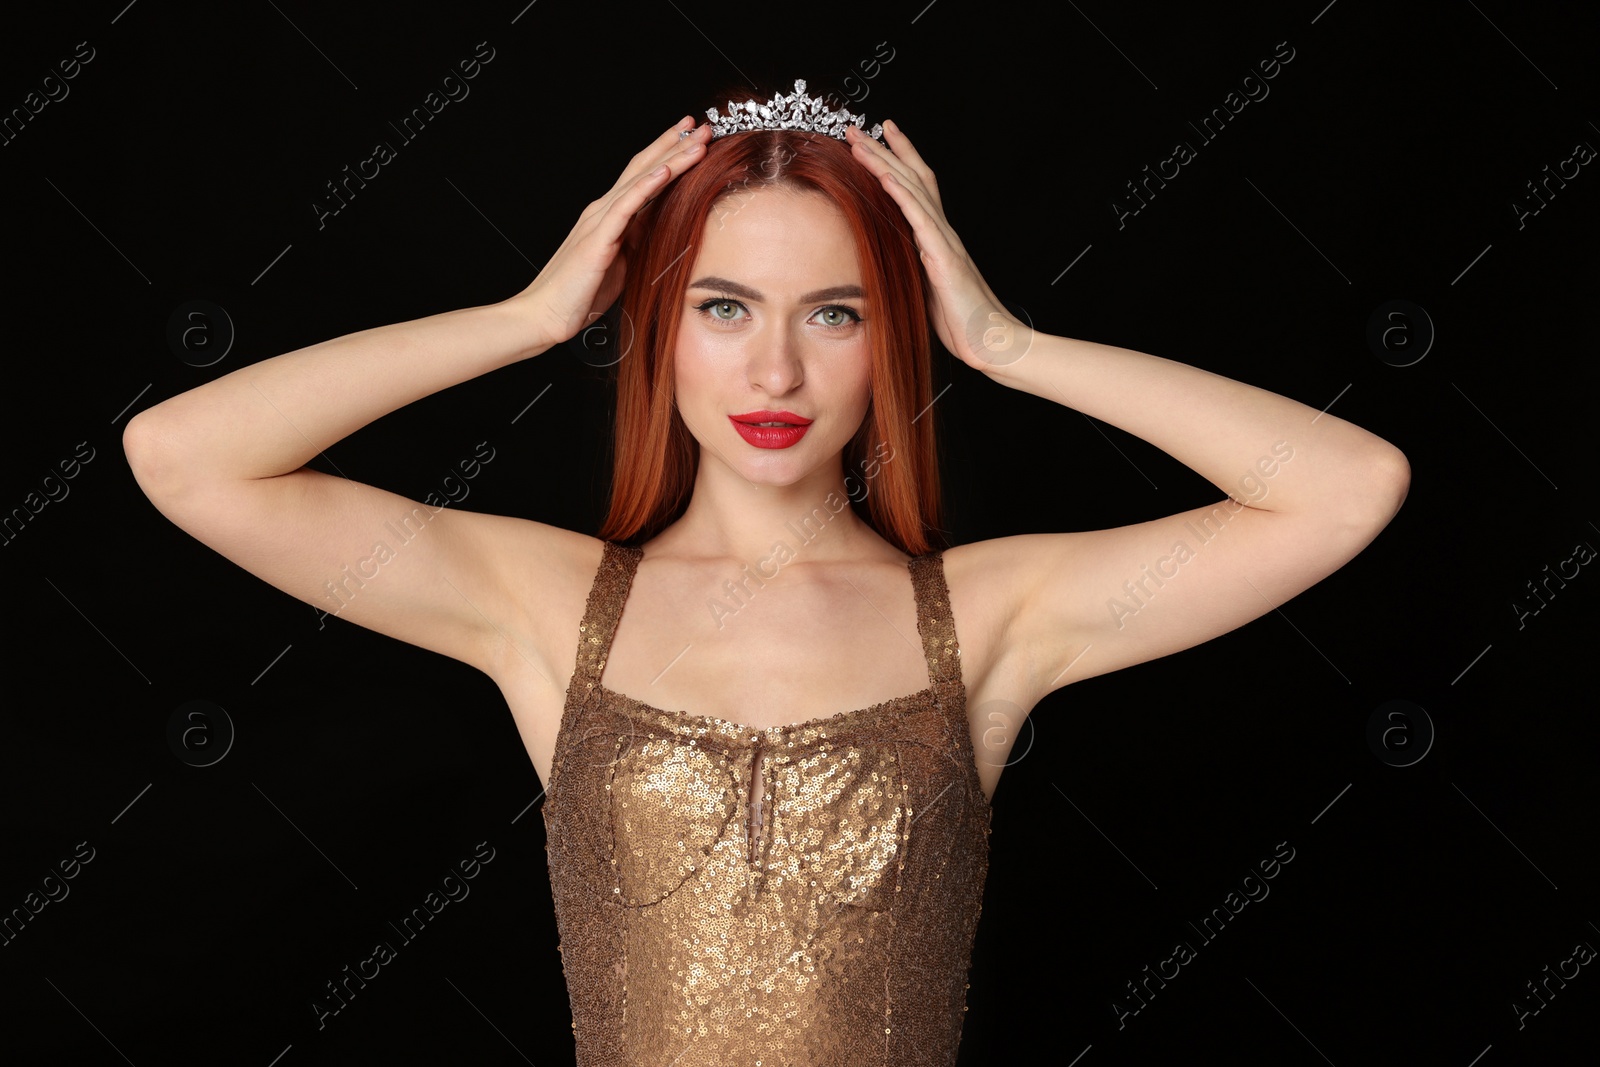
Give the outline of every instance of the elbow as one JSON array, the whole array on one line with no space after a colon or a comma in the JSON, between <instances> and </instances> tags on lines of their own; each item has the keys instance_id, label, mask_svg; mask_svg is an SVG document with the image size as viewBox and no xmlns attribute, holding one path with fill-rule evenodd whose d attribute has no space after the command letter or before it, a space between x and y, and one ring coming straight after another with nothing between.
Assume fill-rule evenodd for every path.
<instances>
[{"instance_id":1,"label":"elbow","mask_svg":"<svg viewBox=\"0 0 1600 1067\"><path fill-rule=\"evenodd\" d=\"M124 456L129 468L142 492L152 500L165 493L165 487L172 482L173 465L170 460L170 451L163 446L168 436L159 419L152 418L147 410L134 415L126 425L121 437Z\"/></svg>"},{"instance_id":2,"label":"elbow","mask_svg":"<svg viewBox=\"0 0 1600 1067\"><path fill-rule=\"evenodd\" d=\"M122 447L126 462L138 480L141 476L141 472L150 466L150 435L143 411L134 415L125 426L121 436Z\"/></svg>"},{"instance_id":3,"label":"elbow","mask_svg":"<svg viewBox=\"0 0 1600 1067\"><path fill-rule=\"evenodd\" d=\"M1411 473L1407 456L1397 448L1391 446L1377 454L1366 479L1371 491L1368 500L1367 516L1380 529L1388 524L1400 510L1409 492Z\"/></svg>"}]
</instances>

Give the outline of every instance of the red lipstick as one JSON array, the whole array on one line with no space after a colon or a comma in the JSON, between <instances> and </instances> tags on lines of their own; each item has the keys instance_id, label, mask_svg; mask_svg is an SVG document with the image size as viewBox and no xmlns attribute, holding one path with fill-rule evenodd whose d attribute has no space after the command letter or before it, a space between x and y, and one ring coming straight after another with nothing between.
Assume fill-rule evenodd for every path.
<instances>
[{"instance_id":1,"label":"red lipstick","mask_svg":"<svg viewBox=\"0 0 1600 1067\"><path fill-rule=\"evenodd\" d=\"M744 440L756 447L775 449L791 447L802 439L812 421L787 411L758 410L729 417L734 427ZM778 425L760 425L764 423Z\"/></svg>"}]
</instances>

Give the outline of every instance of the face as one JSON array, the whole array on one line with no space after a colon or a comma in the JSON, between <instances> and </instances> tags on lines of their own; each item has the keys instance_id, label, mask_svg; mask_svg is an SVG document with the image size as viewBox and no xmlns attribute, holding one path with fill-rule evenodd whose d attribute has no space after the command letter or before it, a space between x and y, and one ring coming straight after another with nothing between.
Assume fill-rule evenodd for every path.
<instances>
[{"instance_id":1,"label":"face","mask_svg":"<svg viewBox=\"0 0 1600 1067\"><path fill-rule=\"evenodd\" d=\"M869 317L854 243L842 213L819 193L769 186L736 194L712 209L683 301L675 354L675 387L680 414L701 447L700 463L724 463L752 483L789 486L814 473L830 474L839 470L839 455L863 422L870 402ZM802 435L782 428L739 428L745 422L795 422L810 419Z\"/></svg>"}]
</instances>

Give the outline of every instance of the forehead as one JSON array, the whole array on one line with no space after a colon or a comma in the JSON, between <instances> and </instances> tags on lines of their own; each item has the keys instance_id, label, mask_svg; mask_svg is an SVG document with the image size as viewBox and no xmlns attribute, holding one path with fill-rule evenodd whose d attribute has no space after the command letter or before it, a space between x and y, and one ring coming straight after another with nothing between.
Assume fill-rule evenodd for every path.
<instances>
[{"instance_id":1,"label":"forehead","mask_svg":"<svg viewBox=\"0 0 1600 1067\"><path fill-rule=\"evenodd\" d=\"M819 192L779 186L766 186L755 189L736 188L714 204L708 216L691 277L714 274L742 281L765 280L774 292L803 291L825 284L861 283L856 245L844 213Z\"/></svg>"}]
</instances>

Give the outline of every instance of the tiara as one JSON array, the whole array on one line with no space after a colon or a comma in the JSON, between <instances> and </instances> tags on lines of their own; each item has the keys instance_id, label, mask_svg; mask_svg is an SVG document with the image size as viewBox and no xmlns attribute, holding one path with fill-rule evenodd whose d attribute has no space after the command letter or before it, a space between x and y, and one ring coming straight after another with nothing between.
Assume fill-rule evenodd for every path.
<instances>
[{"instance_id":1,"label":"tiara","mask_svg":"<svg viewBox=\"0 0 1600 1067\"><path fill-rule=\"evenodd\" d=\"M728 117L721 117L715 107L705 111L712 127L712 139L731 134L759 130L801 130L822 133L844 141L846 126L853 125L864 129L865 116L827 107L824 99L806 95L806 80L795 79L795 93L775 95L763 105L753 99L742 102L728 101ZM882 123L873 125L867 132L874 139L881 138Z\"/></svg>"}]
</instances>

